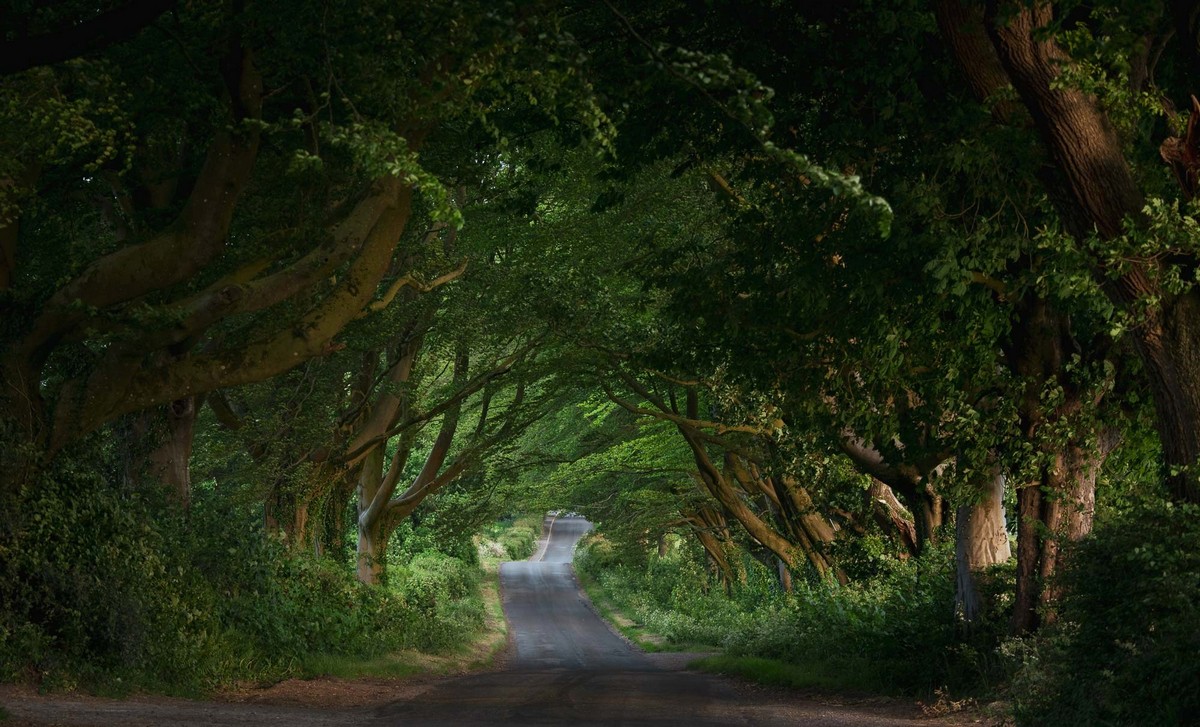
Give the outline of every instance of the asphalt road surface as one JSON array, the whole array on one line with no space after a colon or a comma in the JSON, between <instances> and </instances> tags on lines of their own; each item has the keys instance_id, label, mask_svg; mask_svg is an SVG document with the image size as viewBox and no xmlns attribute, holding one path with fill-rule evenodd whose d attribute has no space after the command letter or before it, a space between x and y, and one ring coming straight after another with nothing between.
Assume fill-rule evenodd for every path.
<instances>
[{"instance_id":1,"label":"asphalt road surface","mask_svg":"<svg viewBox=\"0 0 1200 727\"><path fill-rule=\"evenodd\" d=\"M548 537L531 560L502 564L499 576L512 647L505 670L448 679L414 699L382 707L376 713L377 725L790 725L851 727L921 724L894 710L819 703L769 690L736 686L732 680L683 670L688 660L672 654L643 654L612 631L591 608L576 580L571 564L576 543L592 526L581 517L554 519Z\"/></svg>"},{"instance_id":2,"label":"asphalt road surface","mask_svg":"<svg viewBox=\"0 0 1200 727\"><path fill-rule=\"evenodd\" d=\"M532 560L505 563L501 567L500 578L504 609L509 623L512 652L506 670L457 678L421 695L420 699L384 708L377 713L381 722L396 724L456 725L460 724L605 725L639 725L672 724L707 725L730 724L730 714L713 706L736 701L737 696L724 680L660 667L609 629L588 604L577 583L571 564L576 542L592 527L584 518L570 517L556 519L549 527L549 536Z\"/></svg>"}]
</instances>

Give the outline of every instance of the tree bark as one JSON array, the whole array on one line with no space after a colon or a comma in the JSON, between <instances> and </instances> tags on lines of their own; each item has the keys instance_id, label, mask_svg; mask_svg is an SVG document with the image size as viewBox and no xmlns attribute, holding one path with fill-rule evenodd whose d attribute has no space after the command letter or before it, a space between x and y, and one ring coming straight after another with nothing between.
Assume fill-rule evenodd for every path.
<instances>
[{"instance_id":1,"label":"tree bark","mask_svg":"<svg viewBox=\"0 0 1200 727\"><path fill-rule=\"evenodd\" d=\"M1054 453L1052 461L1041 469L1040 481L1018 489L1018 566L1014 607L1010 630L1015 634L1031 633L1044 624L1053 623L1057 617L1057 603L1062 594L1056 578L1063 564L1063 545L1082 539L1091 532L1094 516L1096 483L1103 464L1119 440L1115 430L1108 429L1101 433L1097 442L1073 440Z\"/></svg>"},{"instance_id":2,"label":"tree bark","mask_svg":"<svg viewBox=\"0 0 1200 727\"><path fill-rule=\"evenodd\" d=\"M119 426L123 464L123 478L128 486L138 488L150 486L161 487L170 493L171 499L185 511L190 508L191 496L190 460L193 445L198 402L195 397L188 397L129 416L124 426Z\"/></svg>"},{"instance_id":3,"label":"tree bark","mask_svg":"<svg viewBox=\"0 0 1200 727\"><path fill-rule=\"evenodd\" d=\"M150 460L152 476L156 476L173 494L176 501L185 510L190 508L191 498L190 458L194 440L198 403L196 397L186 397L171 402L165 408L166 429L161 444L151 453Z\"/></svg>"},{"instance_id":4,"label":"tree bark","mask_svg":"<svg viewBox=\"0 0 1200 727\"><path fill-rule=\"evenodd\" d=\"M968 628L978 620L982 607L976 580L977 574L988 567L1006 562L1011 556L1003 500L1006 480L997 468L987 479L981 498L977 503L958 506L956 513L956 611Z\"/></svg>"},{"instance_id":5,"label":"tree bark","mask_svg":"<svg viewBox=\"0 0 1200 727\"><path fill-rule=\"evenodd\" d=\"M902 556L917 556L920 552L915 524L910 512L897 498L891 488L876 478L872 477L871 484L865 492L865 496L869 499L873 517L882 530L897 540L903 549Z\"/></svg>"},{"instance_id":6,"label":"tree bark","mask_svg":"<svg viewBox=\"0 0 1200 727\"><path fill-rule=\"evenodd\" d=\"M260 381L287 370L312 357L328 354L330 340L355 318L374 295L410 215L412 189L395 178L379 182L376 192L384 201L375 200L362 211L372 222L357 257L329 295L292 325L236 349L189 355L161 365L145 367L131 358L133 351L112 350L87 378L72 380L63 385L54 413L54 433L48 450L52 453L115 416L186 395Z\"/></svg>"},{"instance_id":7,"label":"tree bark","mask_svg":"<svg viewBox=\"0 0 1200 727\"><path fill-rule=\"evenodd\" d=\"M393 497L411 446L411 437L403 436L388 468L384 471L383 466L386 438L374 445L362 459L358 503L358 573L361 583L377 584L382 574L383 557L390 523L398 522L409 516L426 496L458 475L467 462L462 458L444 472L440 472L453 443L461 413L462 400L458 399L444 414L438 435L419 473L402 495ZM453 377L458 389L466 383L470 361L463 348L456 354Z\"/></svg>"},{"instance_id":8,"label":"tree bark","mask_svg":"<svg viewBox=\"0 0 1200 727\"><path fill-rule=\"evenodd\" d=\"M945 521L946 504L928 482L929 477L946 461L946 457L931 457L928 462L905 462L897 465L886 461L881 451L850 432L843 432L838 439L839 447L858 470L875 478L902 497L914 519L915 556L924 553L927 546L937 542L938 534Z\"/></svg>"},{"instance_id":9,"label":"tree bark","mask_svg":"<svg viewBox=\"0 0 1200 727\"><path fill-rule=\"evenodd\" d=\"M384 447L377 447L369 452L361 461L358 488L359 518L357 546L357 577L360 582L370 585L378 585L383 575L386 540L384 536L384 517L365 517L368 510L384 480L383 474L384 454Z\"/></svg>"},{"instance_id":10,"label":"tree bark","mask_svg":"<svg viewBox=\"0 0 1200 727\"><path fill-rule=\"evenodd\" d=\"M1064 200L1059 205L1067 228L1085 248L1093 232L1108 241L1123 235L1125 224L1144 225L1144 198L1125 158L1124 144L1094 97L1058 80L1070 61L1049 32L1055 17L1050 2L989 1L982 23L1002 69L1017 91L1059 173L1048 187L1052 198ZM1164 262L1159 258L1124 259L1120 270L1108 271L1108 260L1093 259L1094 274L1112 300L1138 319L1130 334L1150 381L1156 413L1156 426L1163 446L1168 485L1177 500L1200 503L1200 474L1196 467L1200 449L1200 292L1194 288L1176 295L1161 286ZM958 24L942 22L943 32L973 88L999 82L988 54L964 51L977 36L974 14L968 14ZM943 0L938 4L939 20L963 5L959 0ZM1195 256L1188 255L1189 264L1195 265Z\"/></svg>"}]
</instances>

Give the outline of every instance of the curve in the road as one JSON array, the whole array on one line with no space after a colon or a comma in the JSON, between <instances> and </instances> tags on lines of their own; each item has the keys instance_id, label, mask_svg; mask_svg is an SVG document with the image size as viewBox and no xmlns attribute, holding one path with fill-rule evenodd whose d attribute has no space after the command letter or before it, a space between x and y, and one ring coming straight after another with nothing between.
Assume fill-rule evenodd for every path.
<instances>
[{"instance_id":1,"label":"curve in the road","mask_svg":"<svg viewBox=\"0 0 1200 727\"><path fill-rule=\"evenodd\" d=\"M592 527L586 519L570 517L554 520L537 560L504 563L500 572L504 608L509 625L512 648L507 670L466 676L448 682L422 695L419 700L392 705L378 712L381 721L393 724L571 724L575 725L730 724L729 714L714 719L710 708L717 702L733 702L736 696L724 681L696 674L661 669L610 630L588 605L570 566L577 541Z\"/></svg>"},{"instance_id":2,"label":"curve in the road","mask_svg":"<svg viewBox=\"0 0 1200 727\"><path fill-rule=\"evenodd\" d=\"M619 670L653 668L645 658L607 628L589 607L576 582L571 563L576 543L592 526L584 518L559 518L550 521L547 540L541 558L535 561L515 561L502 564L500 571L501 588L505 613L508 620L513 647L510 664L515 669Z\"/></svg>"}]
</instances>

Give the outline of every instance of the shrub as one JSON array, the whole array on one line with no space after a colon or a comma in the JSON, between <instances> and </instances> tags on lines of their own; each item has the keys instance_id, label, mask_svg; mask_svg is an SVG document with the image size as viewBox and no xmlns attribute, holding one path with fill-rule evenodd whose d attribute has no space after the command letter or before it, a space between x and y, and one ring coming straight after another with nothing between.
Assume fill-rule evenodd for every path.
<instances>
[{"instance_id":1,"label":"shrub","mask_svg":"<svg viewBox=\"0 0 1200 727\"><path fill-rule=\"evenodd\" d=\"M484 618L475 565L433 550L420 553L400 569L404 577L398 587L369 587L358 583L344 564L297 554L263 532L261 515L224 494L198 491L188 518L147 494L113 488L97 467L77 468L65 456L54 471L21 493L0 524L0 679L34 681L48 687L85 686L106 691L137 689L196 694L235 680L280 678L296 672L305 656L317 653L369 658L402 648L439 649L457 646L477 632Z\"/></svg>"},{"instance_id":2,"label":"shrub","mask_svg":"<svg viewBox=\"0 0 1200 727\"><path fill-rule=\"evenodd\" d=\"M936 549L919 560L881 565L867 584L843 586L835 582L797 580L794 593L782 594L771 571L755 559L744 558L745 582L734 585L728 593L710 583L698 554L682 548L661 559L651 554L643 567L627 564L602 538L592 537L577 553L576 568L596 580L623 611L677 646L723 646L731 656L772 659L804 667L803 672L824 675L818 683L837 682L828 675L852 675L845 682L892 692L926 695L943 686L959 691L990 683L1000 666L994 652L1004 625L1001 618L984 624L967 639L960 633L953 614L954 584L952 552L948 547Z\"/></svg>"},{"instance_id":3,"label":"shrub","mask_svg":"<svg viewBox=\"0 0 1200 727\"><path fill-rule=\"evenodd\" d=\"M16 495L0 538L0 674L6 680L31 679L55 685L72 686L79 682L109 682L112 686L191 689L208 684L233 658L218 617L218 594L186 559L187 539L176 535L181 529L181 519L139 493L115 491L94 471L72 467L65 456L54 470ZM158 519L150 516L151 510L164 512Z\"/></svg>"},{"instance_id":4,"label":"shrub","mask_svg":"<svg viewBox=\"0 0 1200 727\"><path fill-rule=\"evenodd\" d=\"M511 560L523 560L529 558L535 551L538 534L531 527L519 525L515 525L504 532L500 541L504 548L507 556Z\"/></svg>"},{"instance_id":5,"label":"shrub","mask_svg":"<svg viewBox=\"0 0 1200 727\"><path fill-rule=\"evenodd\" d=\"M1159 725L1191 723L1200 712L1200 547L1200 507L1159 501L1133 508L1101 526L1069 554L1063 580L1066 593L1060 612L1060 624L1038 641L1016 642L1007 647L1023 661L1012 688L1019 723L1043 725Z\"/></svg>"},{"instance_id":6,"label":"shrub","mask_svg":"<svg viewBox=\"0 0 1200 727\"><path fill-rule=\"evenodd\" d=\"M479 570L460 560L435 551L426 551L419 554L406 566L392 576L390 588L415 615L415 629L408 634L407 645L424 650L445 649L463 643L465 635L476 633L483 624L484 616L483 605L477 594L479 578Z\"/></svg>"},{"instance_id":7,"label":"shrub","mask_svg":"<svg viewBox=\"0 0 1200 727\"><path fill-rule=\"evenodd\" d=\"M507 517L499 519L483 530L482 535L486 543L494 543L486 546L498 551L495 555L501 555L508 560L527 560L536 550L537 541L541 527L541 518L533 516L519 518Z\"/></svg>"}]
</instances>

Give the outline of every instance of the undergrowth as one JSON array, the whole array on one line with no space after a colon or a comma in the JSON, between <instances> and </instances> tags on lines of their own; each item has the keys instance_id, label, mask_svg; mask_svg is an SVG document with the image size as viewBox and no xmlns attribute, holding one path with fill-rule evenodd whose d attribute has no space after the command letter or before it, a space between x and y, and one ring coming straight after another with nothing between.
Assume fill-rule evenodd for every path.
<instances>
[{"instance_id":1,"label":"undergrowth","mask_svg":"<svg viewBox=\"0 0 1200 727\"><path fill-rule=\"evenodd\" d=\"M734 584L728 591L711 583L696 554L681 546L662 558L652 555L642 563L622 562L602 540L593 538L578 553L576 567L598 583L617 606L646 630L665 638L670 645L723 650L724 654L699 665L704 668L755 677L772 684L925 696L945 687L957 692L982 692L995 683L1004 665L995 653L1001 635L1000 623L986 623L965 638L953 615L953 571L949 553L940 549L917 561L897 562L866 583L844 586L832 581L796 582L793 594L782 593L769 569L747 557L744 582Z\"/></svg>"},{"instance_id":2,"label":"undergrowth","mask_svg":"<svg viewBox=\"0 0 1200 727\"><path fill-rule=\"evenodd\" d=\"M537 516L509 517L500 519L482 530L481 537L481 549L497 560L526 560L534 554L541 527L541 518Z\"/></svg>"},{"instance_id":3,"label":"undergrowth","mask_svg":"<svg viewBox=\"0 0 1200 727\"><path fill-rule=\"evenodd\" d=\"M479 595L480 573L470 541L440 550L422 549L391 565L387 586L366 587L356 581L349 563L297 553L263 531L261 513L231 504L229 498L199 492L188 517L146 493L113 488L95 469L61 467L21 493L0 524L0 680L32 683L46 689L77 688L117 695L137 690L196 695L236 681L271 681L319 668L320 656L370 660L404 648L432 652L451 650L472 639L483 628L484 607Z\"/></svg>"}]
</instances>

